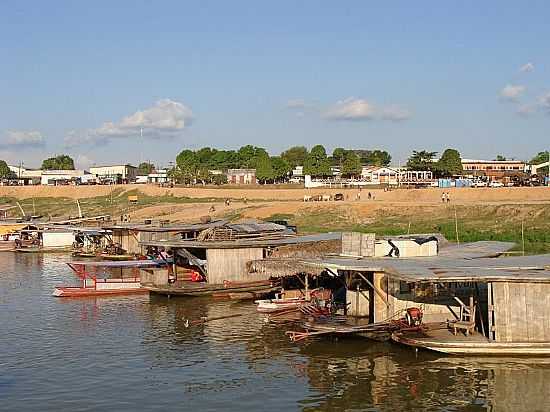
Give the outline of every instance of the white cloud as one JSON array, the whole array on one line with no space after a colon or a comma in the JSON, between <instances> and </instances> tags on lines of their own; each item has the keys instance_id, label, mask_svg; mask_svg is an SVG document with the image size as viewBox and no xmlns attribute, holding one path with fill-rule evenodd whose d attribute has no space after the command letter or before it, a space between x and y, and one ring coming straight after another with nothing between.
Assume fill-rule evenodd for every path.
<instances>
[{"instance_id":1,"label":"white cloud","mask_svg":"<svg viewBox=\"0 0 550 412\"><path fill-rule=\"evenodd\" d=\"M526 89L525 86L519 85L506 85L500 92L500 98L504 100L513 101L517 101L518 98L524 93Z\"/></svg>"},{"instance_id":2,"label":"white cloud","mask_svg":"<svg viewBox=\"0 0 550 412\"><path fill-rule=\"evenodd\" d=\"M547 92L547 93L539 97L538 102L539 108L543 111L548 114L550 114L550 92Z\"/></svg>"},{"instance_id":3,"label":"white cloud","mask_svg":"<svg viewBox=\"0 0 550 412\"><path fill-rule=\"evenodd\" d=\"M88 156L80 154L76 157L75 163L77 168L80 169L87 169L95 163L96 162L88 157Z\"/></svg>"},{"instance_id":4,"label":"white cloud","mask_svg":"<svg viewBox=\"0 0 550 412\"><path fill-rule=\"evenodd\" d=\"M134 113L121 119L117 122L109 121L105 122L99 127L94 129L80 130L72 130L68 132L65 138L65 144L68 146L74 146L79 144L105 142L112 138L122 138L139 137L143 128L143 136L156 138L171 137L180 132L191 124L193 120L193 114L190 108L179 102L168 99L163 99L156 102L154 106Z\"/></svg>"},{"instance_id":5,"label":"white cloud","mask_svg":"<svg viewBox=\"0 0 550 412\"><path fill-rule=\"evenodd\" d=\"M397 121L401 121L409 119L413 115L408 109L397 106L390 106L381 109L381 114L382 118L386 120Z\"/></svg>"},{"instance_id":6,"label":"white cloud","mask_svg":"<svg viewBox=\"0 0 550 412\"><path fill-rule=\"evenodd\" d=\"M286 104L286 108L293 109L302 109L308 106L304 99L290 99L292 100L288 100Z\"/></svg>"},{"instance_id":7,"label":"white cloud","mask_svg":"<svg viewBox=\"0 0 550 412\"><path fill-rule=\"evenodd\" d=\"M6 139L4 145L5 146L25 147L42 146L45 144L44 138L40 131L33 130L8 130L6 133Z\"/></svg>"},{"instance_id":8,"label":"white cloud","mask_svg":"<svg viewBox=\"0 0 550 412\"><path fill-rule=\"evenodd\" d=\"M534 64L530 62L527 63L520 67L519 71L523 73L532 72L535 68Z\"/></svg>"},{"instance_id":9,"label":"white cloud","mask_svg":"<svg viewBox=\"0 0 550 412\"><path fill-rule=\"evenodd\" d=\"M364 99L350 98L344 100L340 100L325 112L325 118L332 120L370 120L375 118L375 110L373 105Z\"/></svg>"},{"instance_id":10,"label":"white cloud","mask_svg":"<svg viewBox=\"0 0 550 412\"><path fill-rule=\"evenodd\" d=\"M522 116L526 117L532 114L537 110L537 106L532 104L523 104L525 105L521 105L517 108L516 113Z\"/></svg>"},{"instance_id":11,"label":"white cloud","mask_svg":"<svg viewBox=\"0 0 550 412\"><path fill-rule=\"evenodd\" d=\"M394 121L400 121L405 120L411 117L411 112L407 109L395 105L383 106L377 106L367 100L350 97L346 99L339 101L324 112L324 117L330 120L347 121L359 121L374 120L378 119Z\"/></svg>"}]
</instances>

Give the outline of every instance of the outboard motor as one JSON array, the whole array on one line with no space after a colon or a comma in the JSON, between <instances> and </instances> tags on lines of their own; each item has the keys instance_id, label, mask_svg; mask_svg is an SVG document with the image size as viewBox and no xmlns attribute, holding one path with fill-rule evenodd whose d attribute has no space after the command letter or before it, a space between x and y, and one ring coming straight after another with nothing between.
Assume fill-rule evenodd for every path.
<instances>
[{"instance_id":1,"label":"outboard motor","mask_svg":"<svg viewBox=\"0 0 550 412\"><path fill-rule=\"evenodd\" d=\"M406 311L405 319L408 326L413 327L420 326L422 323L423 313L421 309L420 308L412 307L413 308L408 308Z\"/></svg>"}]
</instances>

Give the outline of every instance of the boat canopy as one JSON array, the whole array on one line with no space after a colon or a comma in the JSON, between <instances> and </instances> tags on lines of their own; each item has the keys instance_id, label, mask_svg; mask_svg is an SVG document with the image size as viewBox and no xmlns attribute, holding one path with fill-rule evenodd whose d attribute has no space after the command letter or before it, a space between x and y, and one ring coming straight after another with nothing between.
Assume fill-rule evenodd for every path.
<instances>
[{"instance_id":1,"label":"boat canopy","mask_svg":"<svg viewBox=\"0 0 550 412\"><path fill-rule=\"evenodd\" d=\"M67 262L68 265L79 265L93 267L111 267L122 268L129 267L127 268L152 267L162 265L166 265L167 262L163 260L129 260L127 261L75 261Z\"/></svg>"}]
</instances>

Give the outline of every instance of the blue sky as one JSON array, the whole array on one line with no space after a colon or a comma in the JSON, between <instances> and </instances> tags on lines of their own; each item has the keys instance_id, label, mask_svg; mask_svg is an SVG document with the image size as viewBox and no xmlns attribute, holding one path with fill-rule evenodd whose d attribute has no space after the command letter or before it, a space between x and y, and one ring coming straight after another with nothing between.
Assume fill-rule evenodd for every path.
<instances>
[{"instance_id":1,"label":"blue sky","mask_svg":"<svg viewBox=\"0 0 550 412\"><path fill-rule=\"evenodd\" d=\"M379 2L259 1L93 1L7 1L0 3L0 158L37 167L45 156L69 152L82 165L148 160L165 165L182 149L206 146L235 149L245 144L258 144L276 155L289 146L324 144L330 152L335 147L386 149L393 155L396 164L405 160L412 150L458 148L465 158L494 158L497 154L526 159L550 146L550 3L543 1Z\"/></svg>"}]
</instances>

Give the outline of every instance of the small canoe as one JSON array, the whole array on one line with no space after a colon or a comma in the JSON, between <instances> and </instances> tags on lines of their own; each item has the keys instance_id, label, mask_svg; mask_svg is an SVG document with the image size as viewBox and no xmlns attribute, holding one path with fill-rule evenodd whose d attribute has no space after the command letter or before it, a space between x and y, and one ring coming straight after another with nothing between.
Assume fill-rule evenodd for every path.
<instances>
[{"instance_id":1,"label":"small canoe","mask_svg":"<svg viewBox=\"0 0 550 412\"><path fill-rule=\"evenodd\" d=\"M263 313L273 313L290 309L297 308L309 302L303 298L278 298L272 299L257 300L254 302L258 305L257 307L257 311Z\"/></svg>"},{"instance_id":2,"label":"small canoe","mask_svg":"<svg viewBox=\"0 0 550 412\"><path fill-rule=\"evenodd\" d=\"M103 260L118 261L122 261L135 260L135 256L133 255L125 254L121 255L117 255L101 254L100 256Z\"/></svg>"},{"instance_id":3,"label":"small canoe","mask_svg":"<svg viewBox=\"0 0 550 412\"><path fill-rule=\"evenodd\" d=\"M88 252L80 252L77 251L70 254L74 257L87 258L96 258L98 255L96 253Z\"/></svg>"},{"instance_id":4,"label":"small canoe","mask_svg":"<svg viewBox=\"0 0 550 412\"><path fill-rule=\"evenodd\" d=\"M198 296L209 296L232 293L252 292L253 293L265 293L280 290L280 287L276 286L270 281L242 282L244 283L233 282L229 284L212 284L192 282L181 282L180 286L164 286L144 285L151 293L169 296L185 296L189 297Z\"/></svg>"}]
</instances>

